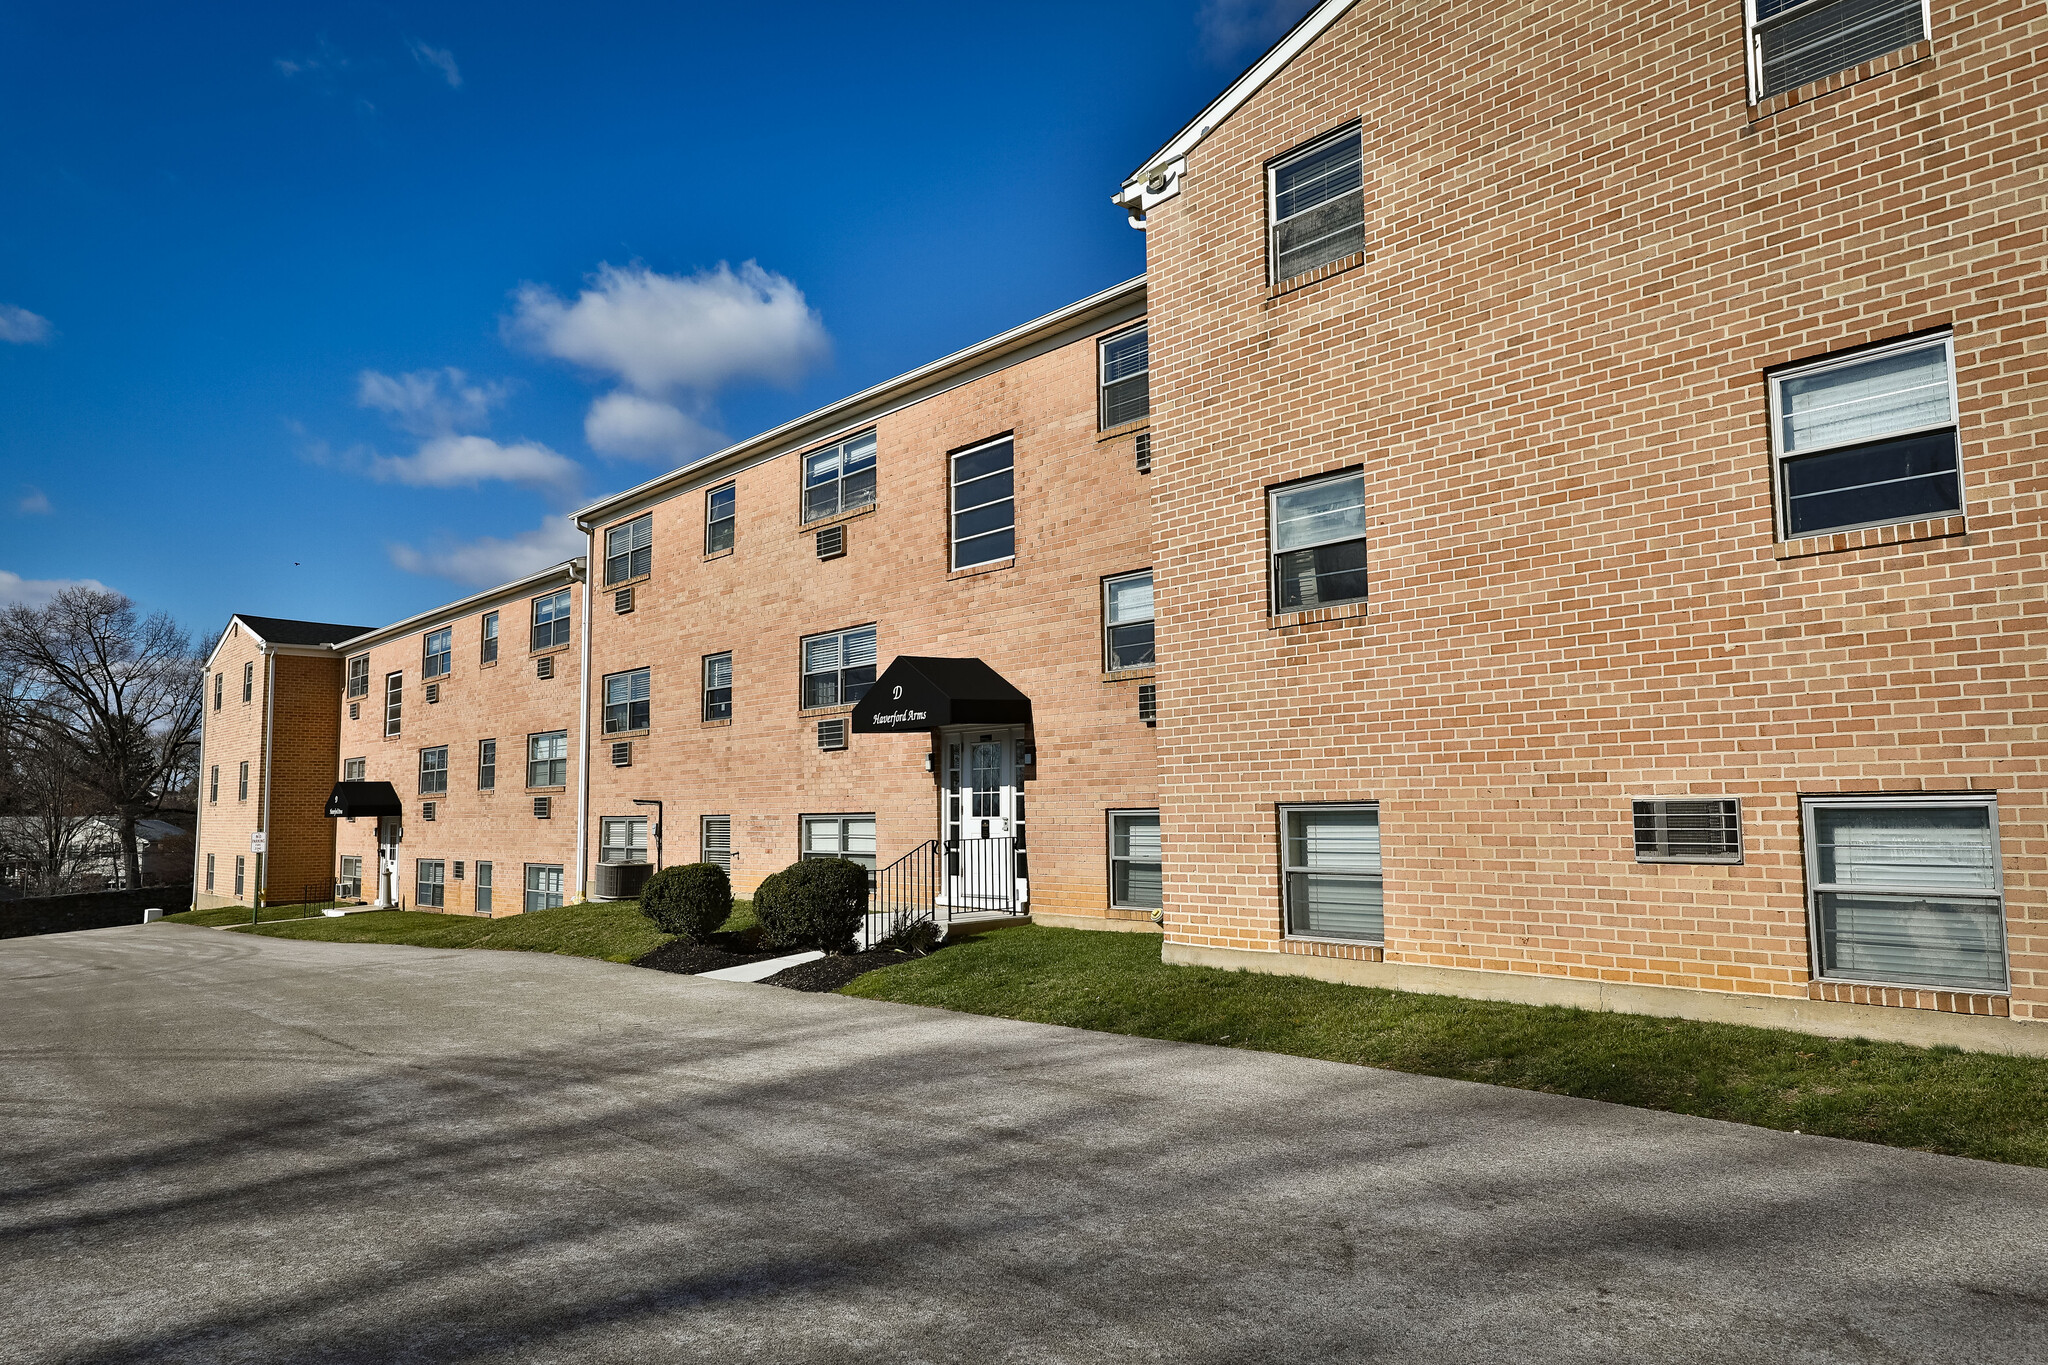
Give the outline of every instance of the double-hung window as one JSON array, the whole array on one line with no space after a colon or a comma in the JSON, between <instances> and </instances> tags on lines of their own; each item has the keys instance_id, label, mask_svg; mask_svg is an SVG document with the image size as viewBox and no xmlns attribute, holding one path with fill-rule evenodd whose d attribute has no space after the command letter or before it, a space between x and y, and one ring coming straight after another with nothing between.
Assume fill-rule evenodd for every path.
<instances>
[{"instance_id":1,"label":"double-hung window","mask_svg":"<svg viewBox=\"0 0 2048 1365\"><path fill-rule=\"evenodd\" d=\"M1107 430L1146 418L1149 414L1149 350L1147 325L1141 324L1099 342L1099 428Z\"/></svg>"},{"instance_id":2,"label":"double-hung window","mask_svg":"<svg viewBox=\"0 0 2048 1365\"><path fill-rule=\"evenodd\" d=\"M349 659L347 665L347 697L352 699L366 697L369 690L370 657L366 654Z\"/></svg>"},{"instance_id":3,"label":"double-hung window","mask_svg":"<svg viewBox=\"0 0 2048 1365\"><path fill-rule=\"evenodd\" d=\"M652 519L651 512L608 530L606 537L606 584L610 585L646 576L651 572Z\"/></svg>"},{"instance_id":4,"label":"double-hung window","mask_svg":"<svg viewBox=\"0 0 2048 1365\"><path fill-rule=\"evenodd\" d=\"M1833 75L1929 37L1924 0L1746 0L1751 100L1755 103Z\"/></svg>"},{"instance_id":5,"label":"double-hung window","mask_svg":"<svg viewBox=\"0 0 2048 1365\"><path fill-rule=\"evenodd\" d=\"M1104 667L1108 672L1154 665L1154 609L1152 572L1147 571L1104 579Z\"/></svg>"},{"instance_id":6,"label":"double-hung window","mask_svg":"<svg viewBox=\"0 0 2048 1365\"><path fill-rule=\"evenodd\" d=\"M1362 599L1367 596L1366 541L1363 474L1354 471L1272 489L1269 493L1273 611L1278 613L1308 609Z\"/></svg>"},{"instance_id":7,"label":"double-hung window","mask_svg":"<svg viewBox=\"0 0 2048 1365\"><path fill-rule=\"evenodd\" d=\"M444 794L448 788L448 751L446 745L422 749L419 754L419 793L424 794Z\"/></svg>"},{"instance_id":8,"label":"double-hung window","mask_svg":"<svg viewBox=\"0 0 2048 1365\"><path fill-rule=\"evenodd\" d=\"M1362 159L1362 130L1355 126L1324 137L1269 164L1270 267L1274 284L1294 278L1364 250Z\"/></svg>"},{"instance_id":9,"label":"double-hung window","mask_svg":"<svg viewBox=\"0 0 2048 1365\"><path fill-rule=\"evenodd\" d=\"M486 664L496 663L499 656L499 613L495 611L484 614L482 620L481 631L480 662Z\"/></svg>"},{"instance_id":10,"label":"double-hung window","mask_svg":"<svg viewBox=\"0 0 2048 1365\"><path fill-rule=\"evenodd\" d=\"M245 856L238 854L235 858L234 887L234 895L238 899L244 895L245 889L245 875L246 867Z\"/></svg>"},{"instance_id":11,"label":"double-hung window","mask_svg":"<svg viewBox=\"0 0 2048 1365\"><path fill-rule=\"evenodd\" d=\"M387 675L386 681L384 715L384 733L387 738L397 736L401 733L402 711L402 673L395 672Z\"/></svg>"},{"instance_id":12,"label":"double-hung window","mask_svg":"<svg viewBox=\"0 0 2048 1365\"><path fill-rule=\"evenodd\" d=\"M872 625L805 638L802 642L802 706L807 709L858 703L875 680L877 656L876 627Z\"/></svg>"},{"instance_id":13,"label":"double-hung window","mask_svg":"<svg viewBox=\"0 0 2048 1365\"><path fill-rule=\"evenodd\" d=\"M604 680L603 732L607 734L647 730L650 726L651 704L650 669L643 668L607 676Z\"/></svg>"},{"instance_id":14,"label":"double-hung window","mask_svg":"<svg viewBox=\"0 0 2048 1365\"><path fill-rule=\"evenodd\" d=\"M527 787L532 788L564 788L567 784L567 730L529 735Z\"/></svg>"},{"instance_id":15,"label":"double-hung window","mask_svg":"<svg viewBox=\"0 0 2048 1365\"><path fill-rule=\"evenodd\" d=\"M357 900L361 899L362 859L360 855L342 855L339 860L339 873L336 889L336 900Z\"/></svg>"},{"instance_id":16,"label":"double-hung window","mask_svg":"<svg viewBox=\"0 0 2048 1365\"><path fill-rule=\"evenodd\" d=\"M1289 935L1380 942L1384 938L1380 832L1377 805L1281 806L1283 868L1286 927Z\"/></svg>"},{"instance_id":17,"label":"double-hung window","mask_svg":"<svg viewBox=\"0 0 2048 1365\"><path fill-rule=\"evenodd\" d=\"M800 855L801 859L842 858L861 864L872 876L876 866L876 823L873 814L840 816L806 816L802 818L803 834Z\"/></svg>"},{"instance_id":18,"label":"double-hung window","mask_svg":"<svg viewBox=\"0 0 2048 1365\"><path fill-rule=\"evenodd\" d=\"M1163 906L1163 870L1159 812L1154 810L1109 811L1110 841L1110 900L1113 907L1152 910Z\"/></svg>"},{"instance_id":19,"label":"double-hung window","mask_svg":"<svg viewBox=\"0 0 2048 1365\"><path fill-rule=\"evenodd\" d=\"M242 701L247 704L253 700L254 676L254 662L247 662L244 666L244 673L242 685Z\"/></svg>"},{"instance_id":20,"label":"double-hung window","mask_svg":"<svg viewBox=\"0 0 2048 1365\"><path fill-rule=\"evenodd\" d=\"M727 652L705 657L703 661L703 719L707 721L730 720L732 715L733 686L732 681L732 654Z\"/></svg>"},{"instance_id":21,"label":"double-hung window","mask_svg":"<svg viewBox=\"0 0 2048 1365\"><path fill-rule=\"evenodd\" d=\"M1015 555L1014 441L1007 436L952 456L952 568L959 569L1011 557Z\"/></svg>"},{"instance_id":22,"label":"double-hung window","mask_svg":"<svg viewBox=\"0 0 2048 1365\"><path fill-rule=\"evenodd\" d=\"M532 599L532 651L539 651L567 645L570 639L570 591L565 589L556 593Z\"/></svg>"},{"instance_id":23,"label":"double-hung window","mask_svg":"<svg viewBox=\"0 0 2048 1365\"><path fill-rule=\"evenodd\" d=\"M439 678L452 672L452 626L426 633L423 642L423 679Z\"/></svg>"},{"instance_id":24,"label":"double-hung window","mask_svg":"<svg viewBox=\"0 0 2048 1365\"><path fill-rule=\"evenodd\" d=\"M365 780L366 774L366 758L352 758L344 761L342 775L343 781L359 782Z\"/></svg>"},{"instance_id":25,"label":"double-hung window","mask_svg":"<svg viewBox=\"0 0 2048 1365\"><path fill-rule=\"evenodd\" d=\"M213 709L217 711L221 709L222 705L224 675L217 672L214 676L213 703Z\"/></svg>"},{"instance_id":26,"label":"double-hung window","mask_svg":"<svg viewBox=\"0 0 2048 1365\"><path fill-rule=\"evenodd\" d=\"M870 431L830 447L811 452L804 459L804 521L812 521L871 504L876 500L876 434Z\"/></svg>"},{"instance_id":27,"label":"double-hung window","mask_svg":"<svg viewBox=\"0 0 2048 1365\"><path fill-rule=\"evenodd\" d=\"M216 855L209 852L206 856L205 869L205 890L212 893L215 889L216 867Z\"/></svg>"},{"instance_id":28,"label":"double-hung window","mask_svg":"<svg viewBox=\"0 0 2048 1365\"><path fill-rule=\"evenodd\" d=\"M478 789L484 791L494 790L496 772L497 742L494 738L480 741L477 780Z\"/></svg>"},{"instance_id":29,"label":"double-hung window","mask_svg":"<svg viewBox=\"0 0 2048 1365\"><path fill-rule=\"evenodd\" d=\"M219 784L219 765L212 765L210 769L209 784L209 804L217 804Z\"/></svg>"},{"instance_id":30,"label":"double-hung window","mask_svg":"<svg viewBox=\"0 0 2048 1365\"><path fill-rule=\"evenodd\" d=\"M1995 797L1812 799L1803 801L1815 974L1822 978L1904 986L1999 993L2009 989Z\"/></svg>"},{"instance_id":31,"label":"double-hung window","mask_svg":"<svg viewBox=\"0 0 2048 1365\"><path fill-rule=\"evenodd\" d=\"M706 511L705 553L712 554L732 549L735 542L736 512L736 484L726 483L707 492Z\"/></svg>"},{"instance_id":32,"label":"double-hung window","mask_svg":"<svg viewBox=\"0 0 2048 1365\"><path fill-rule=\"evenodd\" d=\"M729 816L720 815L700 817L700 861L711 863L729 871L731 859L731 821Z\"/></svg>"},{"instance_id":33,"label":"double-hung window","mask_svg":"<svg viewBox=\"0 0 2048 1365\"><path fill-rule=\"evenodd\" d=\"M250 782L250 765L248 761L242 761L239 766L237 799L245 801L248 799Z\"/></svg>"},{"instance_id":34,"label":"double-hung window","mask_svg":"<svg viewBox=\"0 0 2048 1365\"><path fill-rule=\"evenodd\" d=\"M423 860L416 860L415 906L419 908L443 908L445 904L445 862L441 860Z\"/></svg>"},{"instance_id":35,"label":"double-hung window","mask_svg":"<svg viewBox=\"0 0 2048 1365\"><path fill-rule=\"evenodd\" d=\"M560 907L563 903L563 869L561 865L546 865L526 864L525 869L525 886L524 909L528 912Z\"/></svg>"},{"instance_id":36,"label":"double-hung window","mask_svg":"<svg viewBox=\"0 0 2048 1365\"><path fill-rule=\"evenodd\" d=\"M644 863L648 861L648 820L644 817L606 817L601 820L600 841L600 861L604 863Z\"/></svg>"},{"instance_id":37,"label":"double-hung window","mask_svg":"<svg viewBox=\"0 0 2048 1365\"><path fill-rule=\"evenodd\" d=\"M1947 335L1813 363L1775 373L1770 380L1773 444L1779 476L1781 522L1785 539L1956 514L1963 510L1951 338Z\"/></svg>"}]
</instances>

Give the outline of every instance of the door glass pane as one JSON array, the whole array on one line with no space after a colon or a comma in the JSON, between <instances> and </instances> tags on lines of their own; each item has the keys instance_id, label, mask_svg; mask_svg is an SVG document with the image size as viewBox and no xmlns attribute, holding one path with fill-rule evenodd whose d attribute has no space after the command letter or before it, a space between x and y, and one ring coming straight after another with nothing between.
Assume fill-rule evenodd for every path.
<instances>
[{"instance_id":1,"label":"door glass pane","mask_svg":"<svg viewBox=\"0 0 2048 1365\"><path fill-rule=\"evenodd\" d=\"M1001 816L1001 791L1002 745L997 742L983 741L972 744L970 752L971 815L976 818Z\"/></svg>"}]
</instances>

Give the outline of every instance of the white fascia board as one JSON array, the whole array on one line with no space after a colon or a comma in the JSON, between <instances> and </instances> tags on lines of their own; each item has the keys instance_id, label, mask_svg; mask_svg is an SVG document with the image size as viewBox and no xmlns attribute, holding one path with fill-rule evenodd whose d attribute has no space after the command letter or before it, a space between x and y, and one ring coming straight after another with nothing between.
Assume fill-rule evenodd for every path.
<instances>
[{"instance_id":1,"label":"white fascia board","mask_svg":"<svg viewBox=\"0 0 2048 1365\"><path fill-rule=\"evenodd\" d=\"M1299 23L1160 150L1146 160L1126 180L1111 201L1127 210L1135 222L1154 205L1178 194L1188 154L1355 4L1357 0L1326 0Z\"/></svg>"},{"instance_id":2,"label":"white fascia board","mask_svg":"<svg viewBox=\"0 0 2048 1365\"><path fill-rule=\"evenodd\" d=\"M976 376L989 362L1011 352L1022 352L1040 338L1056 335L1095 313L1103 314L1106 326L1125 319L1113 316L1136 300L1142 305L1147 286L1142 275L1109 288L1015 328L821 408L585 508L573 514L579 529L587 530L675 490L721 479L764 458L782 453L792 443L806 447L858 429L901 407L890 405L890 398L916 392L920 401L949 376Z\"/></svg>"},{"instance_id":3,"label":"white fascia board","mask_svg":"<svg viewBox=\"0 0 2048 1365\"><path fill-rule=\"evenodd\" d=\"M557 580L565 584L581 581L585 560L579 556L539 571L524 578L498 586L329 646L323 652L351 654L438 623L458 618L495 601L519 596Z\"/></svg>"}]
</instances>

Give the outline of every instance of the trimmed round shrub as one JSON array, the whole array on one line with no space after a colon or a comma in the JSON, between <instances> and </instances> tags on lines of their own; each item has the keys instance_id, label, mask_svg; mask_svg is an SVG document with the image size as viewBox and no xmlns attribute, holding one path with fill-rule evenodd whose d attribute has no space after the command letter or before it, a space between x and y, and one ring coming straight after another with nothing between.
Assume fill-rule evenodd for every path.
<instances>
[{"instance_id":1,"label":"trimmed round shrub","mask_svg":"<svg viewBox=\"0 0 2048 1365\"><path fill-rule=\"evenodd\" d=\"M867 871L863 866L846 859L812 859L797 862L764 880L754 893L753 907L761 928L761 947L768 949L850 952L868 907Z\"/></svg>"},{"instance_id":2,"label":"trimmed round shrub","mask_svg":"<svg viewBox=\"0 0 2048 1365\"><path fill-rule=\"evenodd\" d=\"M665 932L683 936L699 943L706 942L731 916L733 900L727 871L715 864L703 862L666 868L650 877L642 891L639 904L642 914Z\"/></svg>"}]
</instances>

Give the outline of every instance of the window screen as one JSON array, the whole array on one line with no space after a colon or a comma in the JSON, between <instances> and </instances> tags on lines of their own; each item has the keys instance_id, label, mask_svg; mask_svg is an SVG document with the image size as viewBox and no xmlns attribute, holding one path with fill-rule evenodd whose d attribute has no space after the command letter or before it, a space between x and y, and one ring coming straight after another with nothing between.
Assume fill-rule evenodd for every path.
<instances>
[{"instance_id":1,"label":"window screen","mask_svg":"<svg viewBox=\"0 0 2048 1365\"><path fill-rule=\"evenodd\" d=\"M1286 280L1363 250L1362 133L1354 127L1328 137L1272 163L1270 168L1271 264L1274 282Z\"/></svg>"},{"instance_id":2,"label":"window screen","mask_svg":"<svg viewBox=\"0 0 2048 1365\"><path fill-rule=\"evenodd\" d=\"M557 593L534 599L532 603L532 649L536 651L569 644L570 591L564 590Z\"/></svg>"},{"instance_id":3,"label":"window screen","mask_svg":"<svg viewBox=\"0 0 2048 1365\"><path fill-rule=\"evenodd\" d=\"M369 676L370 660L368 655L360 655L348 660L347 696L351 698L365 697L369 689Z\"/></svg>"},{"instance_id":4,"label":"window screen","mask_svg":"<svg viewBox=\"0 0 2048 1365\"><path fill-rule=\"evenodd\" d=\"M489 612L482 618L481 635L480 660L484 663L494 663L498 660L499 630L499 612Z\"/></svg>"},{"instance_id":5,"label":"window screen","mask_svg":"<svg viewBox=\"0 0 2048 1365\"><path fill-rule=\"evenodd\" d=\"M803 816L802 858L844 858L860 864L872 874L876 865L876 828L874 815L868 814L848 816Z\"/></svg>"},{"instance_id":6,"label":"window screen","mask_svg":"<svg viewBox=\"0 0 2048 1365\"><path fill-rule=\"evenodd\" d=\"M1380 941L1384 938L1380 838L1377 808L1373 806L1282 807L1283 872L1287 932L1294 935Z\"/></svg>"},{"instance_id":7,"label":"window screen","mask_svg":"<svg viewBox=\"0 0 2048 1365\"><path fill-rule=\"evenodd\" d=\"M566 787L567 731L556 731L529 735L528 780L528 788Z\"/></svg>"},{"instance_id":8,"label":"window screen","mask_svg":"<svg viewBox=\"0 0 2048 1365\"><path fill-rule=\"evenodd\" d=\"M648 820L644 817L606 817L601 822L600 861L608 863L644 863L648 861Z\"/></svg>"},{"instance_id":9,"label":"window screen","mask_svg":"<svg viewBox=\"0 0 2048 1365\"><path fill-rule=\"evenodd\" d=\"M444 746L421 749L419 757L419 793L424 794L437 794L447 792L448 766L448 749Z\"/></svg>"},{"instance_id":10,"label":"window screen","mask_svg":"<svg viewBox=\"0 0 2048 1365\"><path fill-rule=\"evenodd\" d=\"M1772 376L1773 435L1780 472L1782 518L1788 538L1952 514L1962 511L1958 440L1950 338L1944 337L1789 370Z\"/></svg>"},{"instance_id":11,"label":"window screen","mask_svg":"<svg viewBox=\"0 0 2048 1365\"><path fill-rule=\"evenodd\" d=\"M529 864L524 867L526 875L524 909L529 912L560 907L563 902L563 868L559 865L537 865Z\"/></svg>"},{"instance_id":12,"label":"window screen","mask_svg":"<svg viewBox=\"0 0 2048 1365\"><path fill-rule=\"evenodd\" d=\"M419 909L443 908L445 904L445 863L440 860L417 860L416 867L415 904Z\"/></svg>"}]
</instances>

